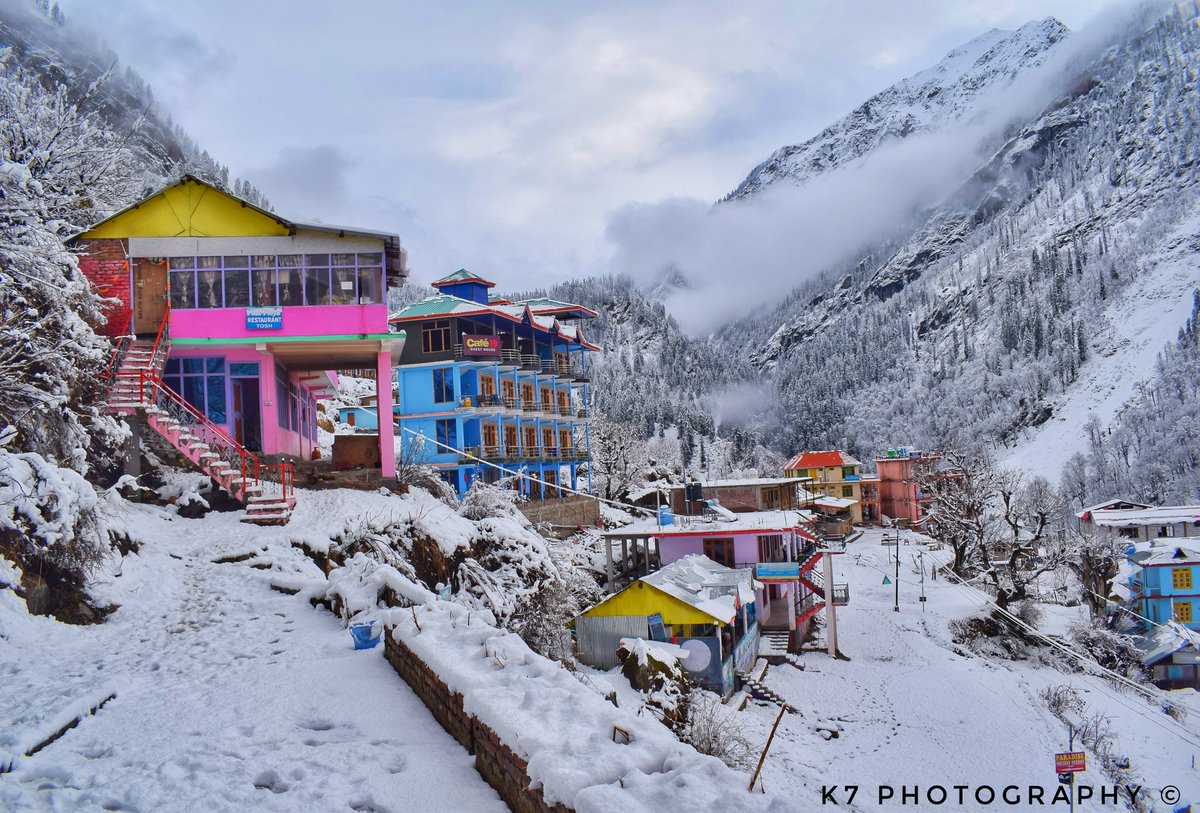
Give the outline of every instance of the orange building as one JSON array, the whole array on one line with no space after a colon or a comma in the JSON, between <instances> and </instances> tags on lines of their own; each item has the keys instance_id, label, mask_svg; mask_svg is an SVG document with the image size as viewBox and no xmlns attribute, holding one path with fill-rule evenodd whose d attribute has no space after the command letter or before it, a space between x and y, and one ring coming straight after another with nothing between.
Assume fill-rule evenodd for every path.
<instances>
[{"instance_id":1,"label":"orange building","mask_svg":"<svg viewBox=\"0 0 1200 813\"><path fill-rule=\"evenodd\" d=\"M888 449L884 456L875 459L878 481L878 510L881 516L919 526L927 515L926 495L922 492L919 481L920 467L940 459L938 454L902 448Z\"/></svg>"}]
</instances>

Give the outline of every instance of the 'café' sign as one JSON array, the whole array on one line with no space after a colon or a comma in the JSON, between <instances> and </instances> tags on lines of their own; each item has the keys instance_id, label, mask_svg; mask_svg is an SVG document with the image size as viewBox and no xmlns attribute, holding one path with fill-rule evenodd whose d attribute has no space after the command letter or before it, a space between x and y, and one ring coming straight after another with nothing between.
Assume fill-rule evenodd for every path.
<instances>
[{"instance_id":1,"label":"'caf\u00e9' sign","mask_svg":"<svg viewBox=\"0 0 1200 813\"><path fill-rule=\"evenodd\" d=\"M463 355L467 357L488 358L498 358L502 356L500 337L492 335L479 335L463 334Z\"/></svg>"}]
</instances>

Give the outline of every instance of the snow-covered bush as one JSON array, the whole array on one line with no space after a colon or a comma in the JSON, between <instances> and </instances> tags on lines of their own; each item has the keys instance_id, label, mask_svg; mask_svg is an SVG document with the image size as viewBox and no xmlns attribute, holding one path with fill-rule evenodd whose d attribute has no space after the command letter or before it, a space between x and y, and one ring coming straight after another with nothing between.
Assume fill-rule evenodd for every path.
<instances>
[{"instance_id":1,"label":"snow-covered bush","mask_svg":"<svg viewBox=\"0 0 1200 813\"><path fill-rule=\"evenodd\" d=\"M1136 682L1147 682L1148 675L1141 658L1141 654L1129 636L1115 632L1095 623L1074 623L1067 628L1069 636L1076 646L1105 668Z\"/></svg>"},{"instance_id":2,"label":"snow-covered bush","mask_svg":"<svg viewBox=\"0 0 1200 813\"><path fill-rule=\"evenodd\" d=\"M685 719L676 729L677 737L701 753L717 757L734 769L747 770L753 763L754 747L745 736L734 712L723 704L715 694L702 689L692 689L682 701L687 709Z\"/></svg>"},{"instance_id":3,"label":"snow-covered bush","mask_svg":"<svg viewBox=\"0 0 1200 813\"><path fill-rule=\"evenodd\" d=\"M523 516L515 506L520 496L516 490L489 484L477 479L463 498L459 506L459 515L472 520L480 520L492 517L507 517L523 523Z\"/></svg>"},{"instance_id":4,"label":"snow-covered bush","mask_svg":"<svg viewBox=\"0 0 1200 813\"><path fill-rule=\"evenodd\" d=\"M8 447L17 434L11 427L0 430L0 542L27 571L31 563L42 563L72 574L85 574L101 561L106 551L107 535L99 511L99 498L93 487L77 472L54 465L35 452L10 452Z\"/></svg>"}]
</instances>

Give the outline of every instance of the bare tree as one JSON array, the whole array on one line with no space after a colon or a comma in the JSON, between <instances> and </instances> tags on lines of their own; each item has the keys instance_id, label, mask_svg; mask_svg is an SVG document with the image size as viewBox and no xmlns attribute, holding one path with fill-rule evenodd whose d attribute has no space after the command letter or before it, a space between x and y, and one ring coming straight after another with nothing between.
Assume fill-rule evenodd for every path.
<instances>
[{"instance_id":1,"label":"bare tree","mask_svg":"<svg viewBox=\"0 0 1200 813\"><path fill-rule=\"evenodd\" d=\"M952 450L943 453L939 459L916 463L914 474L919 488L926 497L927 514L925 522L925 532L934 539L950 547L954 555L950 569L961 578L969 576L988 539L989 508L994 500L997 473L990 458Z\"/></svg>"},{"instance_id":2,"label":"bare tree","mask_svg":"<svg viewBox=\"0 0 1200 813\"><path fill-rule=\"evenodd\" d=\"M1124 557L1124 551L1128 543L1110 529L1086 524L1071 535L1070 542L1072 550L1066 564L1080 579L1082 590L1082 598L1089 608L1093 622L1105 618L1107 601Z\"/></svg>"},{"instance_id":3,"label":"bare tree","mask_svg":"<svg viewBox=\"0 0 1200 813\"><path fill-rule=\"evenodd\" d=\"M640 479L647 465L648 457L645 443L636 437L629 427L607 420L598 420L591 426L591 448L592 464L602 479L605 499L611 500L626 494Z\"/></svg>"},{"instance_id":4,"label":"bare tree","mask_svg":"<svg viewBox=\"0 0 1200 813\"><path fill-rule=\"evenodd\" d=\"M983 573L996 592L996 603L1002 609L1027 598L1029 589L1042 574L1060 567L1067 561L1069 548L1064 542L1061 519L1065 512L1065 502L1061 493L1044 478L1038 476L1027 481L1019 472L1003 471L995 476L996 514L990 519L987 540L981 550L981 565Z\"/></svg>"}]
</instances>

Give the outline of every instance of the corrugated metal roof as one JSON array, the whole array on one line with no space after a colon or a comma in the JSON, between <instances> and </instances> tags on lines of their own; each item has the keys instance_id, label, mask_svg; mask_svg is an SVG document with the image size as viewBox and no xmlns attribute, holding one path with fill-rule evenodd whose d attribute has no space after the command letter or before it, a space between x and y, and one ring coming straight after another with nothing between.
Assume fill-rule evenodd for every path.
<instances>
[{"instance_id":1,"label":"corrugated metal roof","mask_svg":"<svg viewBox=\"0 0 1200 813\"><path fill-rule=\"evenodd\" d=\"M460 269L430 284L434 287L461 282L478 282L490 288L496 285L490 281L471 273L464 269Z\"/></svg>"},{"instance_id":2,"label":"corrugated metal roof","mask_svg":"<svg viewBox=\"0 0 1200 813\"><path fill-rule=\"evenodd\" d=\"M839 450L826 451L805 452L798 455L785 465L785 470L791 470L809 468L824 468L857 465L861 465L859 461Z\"/></svg>"}]
</instances>

